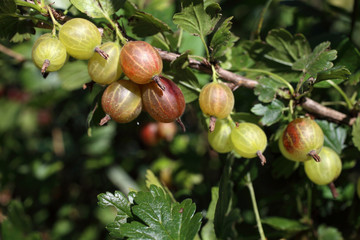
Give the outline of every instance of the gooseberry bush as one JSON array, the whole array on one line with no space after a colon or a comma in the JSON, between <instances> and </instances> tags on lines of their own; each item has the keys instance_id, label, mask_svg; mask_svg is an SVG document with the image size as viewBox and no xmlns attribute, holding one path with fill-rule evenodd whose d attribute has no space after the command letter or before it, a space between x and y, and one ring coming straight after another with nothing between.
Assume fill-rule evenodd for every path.
<instances>
[{"instance_id":1,"label":"gooseberry bush","mask_svg":"<svg viewBox=\"0 0 360 240\"><path fill-rule=\"evenodd\" d=\"M1 65L4 81L0 83L0 111L2 115L0 156L0 216L2 239L94 239L95 235L103 239L329 239L360 239L360 233L360 103L359 0L354 0L352 5L335 1L249 1L183 0L179 1L89 0L54 1L1 0L0 11ZM99 219L101 223L95 227L91 217Z\"/></svg>"}]
</instances>

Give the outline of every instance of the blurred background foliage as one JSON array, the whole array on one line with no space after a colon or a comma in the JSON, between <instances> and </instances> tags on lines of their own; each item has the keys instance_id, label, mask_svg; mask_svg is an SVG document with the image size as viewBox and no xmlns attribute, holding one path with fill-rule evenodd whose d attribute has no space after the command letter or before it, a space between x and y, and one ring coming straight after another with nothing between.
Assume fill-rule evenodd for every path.
<instances>
[{"instance_id":1,"label":"blurred background foliage","mask_svg":"<svg viewBox=\"0 0 360 240\"><path fill-rule=\"evenodd\" d=\"M31 60L31 49L35 39L45 31L38 29L35 35L22 42L0 40L4 48L12 50L15 55L0 53L0 217L3 239L110 239L104 226L113 220L115 214L112 209L100 209L97 205L97 194L119 190L127 193L130 189L145 189L144 172L150 168L169 188L179 201L190 196L197 206L197 211L206 211L211 199L211 187L217 185L220 178L225 157L212 151L207 142L206 129L196 101L188 104L183 119L188 131L184 134L179 129L175 137L170 141L163 140L152 146L145 144L140 135L141 129L152 119L145 113L129 124L117 124L111 121L106 127L98 127L93 123L102 117L101 111L97 111L89 130L88 116L98 101L98 94L104 89L96 84L91 92L82 85L90 81L86 62L71 60L59 72L51 73L45 80ZM258 239L254 216L247 189L241 184L244 168L251 168L261 216L279 216L299 220L306 195L304 186L311 184L304 176L304 172L298 169L295 173L296 166L278 157L276 147L270 145L266 153L269 163L263 168L256 161L244 163L242 159L235 162L233 176L235 196L234 201L241 211L241 218L237 227L241 239ZM359 10L353 15L353 0L273 1L266 14L261 34L264 38L269 30L275 28L284 28L293 33L303 33L312 45L330 39L333 49L342 48L345 38L356 47L360 46L360 22L355 20L355 25L351 26L352 18L359 20ZM319 228L319 235L329 228L337 234L350 238L359 228L359 200L356 196L356 168L346 171L346 164L355 166L356 153L349 152L344 160L345 169L337 182L340 198L334 201L326 187L314 187L313 220ZM234 16L232 30L241 40L252 40L265 0L245 0L241 1L221 0L223 17ZM180 9L179 1L167 0L133 0L140 8L164 21L175 31L176 27L172 22L172 15ZM237 89L236 94L236 111L248 112L258 98L249 89ZM201 41L193 36L184 34L184 44L180 51L191 50L191 54L202 55L204 51ZM269 240L283 237L281 230L270 226L264 226ZM338 100L339 96L329 91L317 90L314 94L332 101ZM71 5L65 0L57 0L52 7L66 9ZM204 83L209 80L210 76L198 74L199 79ZM73 8L69 8L69 16L82 15ZM358 92L358 87L346 85L345 90ZM276 131L275 126L268 129L269 136ZM157 37L147 40L157 45ZM132 29L126 29L130 36ZM302 236L291 236L298 239Z\"/></svg>"}]
</instances>

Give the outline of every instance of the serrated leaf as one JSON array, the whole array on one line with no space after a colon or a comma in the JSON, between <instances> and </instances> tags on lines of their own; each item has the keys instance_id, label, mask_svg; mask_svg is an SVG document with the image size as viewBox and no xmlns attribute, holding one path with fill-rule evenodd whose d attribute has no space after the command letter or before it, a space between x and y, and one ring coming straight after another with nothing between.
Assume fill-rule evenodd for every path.
<instances>
[{"instance_id":1,"label":"serrated leaf","mask_svg":"<svg viewBox=\"0 0 360 240\"><path fill-rule=\"evenodd\" d=\"M184 239L182 240L193 239L199 230L201 222L201 213L195 213L196 207L189 198L180 203L172 203L170 197L160 188L154 185L150 186L150 192L138 192L134 200L136 204L132 209L134 214L138 217L141 222L137 221L133 221L130 223L126 223L120 226L120 229L123 235L129 239Z\"/></svg>"},{"instance_id":2,"label":"serrated leaf","mask_svg":"<svg viewBox=\"0 0 360 240\"><path fill-rule=\"evenodd\" d=\"M298 232L303 231L309 229L309 226L305 225L298 221L290 219L279 217L268 217L266 218L261 220L261 222L270 226L274 228L275 229L288 232Z\"/></svg>"},{"instance_id":3,"label":"serrated leaf","mask_svg":"<svg viewBox=\"0 0 360 240\"><path fill-rule=\"evenodd\" d=\"M260 104L256 104L250 111L259 116L263 116L260 121L263 125L270 126L275 123L279 121L282 117L283 116L283 112L284 104L280 101L276 99L275 100L270 103L272 104L264 105Z\"/></svg>"},{"instance_id":4,"label":"serrated leaf","mask_svg":"<svg viewBox=\"0 0 360 240\"><path fill-rule=\"evenodd\" d=\"M152 15L151 14L140 11L136 11L134 15L132 15L129 19L129 25L133 28L132 31L135 34L139 37L145 37L154 35L158 33L165 32L172 32L172 31L168 25Z\"/></svg>"},{"instance_id":5,"label":"serrated leaf","mask_svg":"<svg viewBox=\"0 0 360 240\"><path fill-rule=\"evenodd\" d=\"M284 84L274 80L271 78L263 77L258 80L259 84L257 84L254 90L255 95L257 95L260 102L268 103L274 100L277 92L279 88L284 87L286 86Z\"/></svg>"},{"instance_id":6,"label":"serrated leaf","mask_svg":"<svg viewBox=\"0 0 360 240\"><path fill-rule=\"evenodd\" d=\"M152 184L160 188L164 191L170 196L173 201L173 202L177 202L176 201L171 192L168 188L162 185L159 180L152 171L148 169L146 172L145 179L146 177L146 186L149 190Z\"/></svg>"},{"instance_id":7,"label":"serrated leaf","mask_svg":"<svg viewBox=\"0 0 360 240\"><path fill-rule=\"evenodd\" d=\"M11 14L16 12L16 4L14 0L0 0L0 14Z\"/></svg>"},{"instance_id":8,"label":"serrated leaf","mask_svg":"<svg viewBox=\"0 0 360 240\"><path fill-rule=\"evenodd\" d=\"M274 29L269 32L266 38L266 41L273 49L265 54L266 58L281 64L289 66L292 66L292 64L303 56L307 56L311 51L309 44L305 37L301 34L292 35L284 29Z\"/></svg>"},{"instance_id":9,"label":"serrated leaf","mask_svg":"<svg viewBox=\"0 0 360 240\"><path fill-rule=\"evenodd\" d=\"M203 38L212 32L215 27L221 16L220 17L219 11L221 10L220 6L216 3L210 4L205 10L203 0L182 0L182 10L180 13L176 13L173 18L173 22L186 31L192 34L197 35Z\"/></svg>"},{"instance_id":10,"label":"serrated leaf","mask_svg":"<svg viewBox=\"0 0 360 240\"><path fill-rule=\"evenodd\" d=\"M120 9L123 4L124 4L124 0L74 0L70 0L71 3L81 12L86 14L90 17L95 18L104 18L104 13L110 16Z\"/></svg>"},{"instance_id":11,"label":"serrated leaf","mask_svg":"<svg viewBox=\"0 0 360 240\"><path fill-rule=\"evenodd\" d=\"M225 20L217 30L213 36L210 43L211 55L212 58L215 59L222 57L228 49L233 47L235 42L239 39L239 38L234 35L230 30L232 25L231 21L233 17L230 17Z\"/></svg>"},{"instance_id":12,"label":"serrated leaf","mask_svg":"<svg viewBox=\"0 0 360 240\"><path fill-rule=\"evenodd\" d=\"M13 42L21 42L26 39L30 38L32 34L36 34L35 33L34 25L32 21L27 19L23 20L18 19L20 18L10 16L8 15L0 15L0 39L5 39L10 40Z\"/></svg>"},{"instance_id":13,"label":"serrated leaf","mask_svg":"<svg viewBox=\"0 0 360 240\"><path fill-rule=\"evenodd\" d=\"M352 140L355 146L360 152L360 117L358 117L352 127Z\"/></svg>"},{"instance_id":14,"label":"serrated leaf","mask_svg":"<svg viewBox=\"0 0 360 240\"><path fill-rule=\"evenodd\" d=\"M130 207L130 203L129 201L123 193L119 191L115 191L115 193L114 194L110 193L109 192L100 194L97 196L98 200L98 205L103 208L111 206L115 207L117 211L117 215L119 216L132 217L132 213Z\"/></svg>"},{"instance_id":15,"label":"serrated leaf","mask_svg":"<svg viewBox=\"0 0 360 240\"><path fill-rule=\"evenodd\" d=\"M342 149L346 148L345 142L347 134L347 130L344 128L339 126L334 123L331 123L325 120L316 120L316 121L321 128L324 134L324 145L329 147L339 154L341 154Z\"/></svg>"},{"instance_id":16,"label":"serrated leaf","mask_svg":"<svg viewBox=\"0 0 360 240\"><path fill-rule=\"evenodd\" d=\"M343 238L341 233L337 228L325 226L326 225L320 225L317 231L318 235L318 239L321 240L342 240L345 238Z\"/></svg>"},{"instance_id":17,"label":"serrated leaf","mask_svg":"<svg viewBox=\"0 0 360 240\"><path fill-rule=\"evenodd\" d=\"M329 80L342 80L341 82L344 80L348 79L351 74L351 72L344 66L337 66L324 71L318 73L314 84L315 86L319 84L320 82L322 83L322 87L331 87L331 85L322 81Z\"/></svg>"},{"instance_id":18,"label":"serrated leaf","mask_svg":"<svg viewBox=\"0 0 360 240\"><path fill-rule=\"evenodd\" d=\"M333 67L333 65L332 61L336 59L337 57L337 51L335 50L329 50L330 44L330 42L323 42L316 46L311 54L307 56L304 56L293 64L292 69L295 70L303 71L303 72L311 74L312 76L316 76L319 72L325 71Z\"/></svg>"}]
</instances>

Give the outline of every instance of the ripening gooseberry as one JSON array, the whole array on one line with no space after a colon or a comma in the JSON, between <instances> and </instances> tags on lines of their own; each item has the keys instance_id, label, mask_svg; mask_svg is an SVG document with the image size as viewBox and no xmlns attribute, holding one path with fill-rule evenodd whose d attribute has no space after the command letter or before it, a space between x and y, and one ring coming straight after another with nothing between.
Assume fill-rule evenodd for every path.
<instances>
[{"instance_id":1,"label":"ripening gooseberry","mask_svg":"<svg viewBox=\"0 0 360 240\"><path fill-rule=\"evenodd\" d=\"M97 27L91 22L85 19L79 18L73 18L65 23L60 29L59 33L59 37L60 41L64 44L69 55L77 59L84 60L90 59L94 53L97 46L101 45L101 35Z\"/></svg>"},{"instance_id":2,"label":"ripening gooseberry","mask_svg":"<svg viewBox=\"0 0 360 240\"><path fill-rule=\"evenodd\" d=\"M63 44L55 37L46 34L45 36L39 38L35 43L32 49L32 59L36 66L42 70L40 71L44 74L46 72L51 72L59 70L65 63L67 59L67 55L66 50Z\"/></svg>"},{"instance_id":3,"label":"ripening gooseberry","mask_svg":"<svg viewBox=\"0 0 360 240\"><path fill-rule=\"evenodd\" d=\"M294 161L304 161L311 160L313 157L316 161L320 161L320 157L318 155L323 147L324 139L324 135L322 130L319 126L314 120L307 118L297 118L288 124L286 128L281 136L279 140L279 148L283 156L288 159Z\"/></svg>"},{"instance_id":4,"label":"ripening gooseberry","mask_svg":"<svg viewBox=\"0 0 360 240\"><path fill-rule=\"evenodd\" d=\"M262 129L257 125L252 123L245 122L237 124L233 129L230 136L234 151L241 156L245 158L253 158L257 156L260 158L262 166L266 163L266 158L261 154L265 151L267 144L267 139L266 135Z\"/></svg>"},{"instance_id":5,"label":"ripening gooseberry","mask_svg":"<svg viewBox=\"0 0 360 240\"><path fill-rule=\"evenodd\" d=\"M199 101L200 107L202 111L205 115L210 116L210 121L209 128L213 132L216 119L223 119L229 116L234 106L234 96L232 90L226 85L222 83L216 82L212 82L205 85L201 90L199 97Z\"/></svg>"},{"instance_id":6,"label":"ripening gooseberry","mask_svg":"<svg viewBox=\"0 0 360 240\"><path fill-rule=\"evenodd\" d=\"M111 119L117 122L122 123L126 123L131 121L137 117L141 112L142 108L141 91L138 85L128 80L118 80L118 81L111 83L105 90L102 96L101 102L103 110L107 115L101 120L100 125L104 124Z\"/></svg>"},{"instance_id":7,"label":"ripening gooseberry","mask_svg":"<svg viewBox=\"0 0 360 240\"><path fill-rule=\"evenodd\" d=\"M98 54L94 54L88 61L88 71L90 76L93 81L102 84L109 84L117 80L120 76L122 72L119 62L121 48L119 44L114 42L107 42L98 47L109 55L107 60Z\"/></svg>"},{"instance_id":8,"label":"ripening gooseberry","mask_svg":"<svg viewBox=\"0 0 360 240\"><path fill-rule=\"evenodd\" d=\"M162 72L163 65L162 60L157 50L148 43L143 41L132 41L126 43L122 48L120 56L120 63L123 71L126 76L131 80L139 84L145 84L150 82L153 80L157 81L160 87L163 88L160 83L158 79L158 75Z\"/></svg>"}]
</instances>

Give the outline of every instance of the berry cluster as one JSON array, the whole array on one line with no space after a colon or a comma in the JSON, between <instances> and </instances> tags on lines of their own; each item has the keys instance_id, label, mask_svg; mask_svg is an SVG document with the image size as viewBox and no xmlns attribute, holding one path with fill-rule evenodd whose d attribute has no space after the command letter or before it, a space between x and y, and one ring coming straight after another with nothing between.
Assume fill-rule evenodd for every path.
<instances>
[{"instance_id":1,"label":"berry cluster","mask_svg":"<svg viewBox=\"0 0 360 240\"><path fill-rule=\"evenodd\" d=\"M39 67L44 75L49 72L59 70L65 63L69 55L74 58L81 60L88 60L88 71L91 78L94 82L103 85L108 85L103 94L101 103L104 111L107 115L101 120L100 125L104 124L111 119L120 123L126 123L132 121L141 113L142 109L146 111L156 120L160 122L172 122L176 120L182 125L180 118L185 109L185 99L180 89L171 80L159 75L162 73L163 63L158 51L145 41L136 41L128 42L121 47L118 42L108 42L101 44L102 40L100 32L95 25L86 19L79 18L75 18L68 21L60 27L59 34L59 38L51 34L44 34L36 41L33 47L32 56L35 65ZM120 79L123 73L131 80Z\"/></svg>"}]
</instances>

